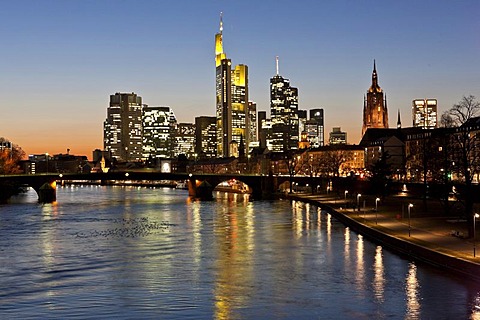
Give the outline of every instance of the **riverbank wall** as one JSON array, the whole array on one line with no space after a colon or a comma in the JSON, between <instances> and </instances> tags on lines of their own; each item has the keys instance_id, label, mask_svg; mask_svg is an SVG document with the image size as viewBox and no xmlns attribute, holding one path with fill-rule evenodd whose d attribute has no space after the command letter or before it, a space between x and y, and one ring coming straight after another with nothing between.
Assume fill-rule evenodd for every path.
<instances>
[{"instance_id":1,"label":"riverbank wall","mask_svg":"<svg viewBox=\"0 0 480 320\"><path fill-rule=\"evenodd\" d=\"M385 247L396 253L409 257L417 261L426 263L461 276L466 276L480 283L480 264L460 258L452 254L447 254L430 248L424 245L410 241L396 234L391 233L385 228L373 228L356 219L336 210L331 206L315 199L289 194L285 196L287 199L299 201L315 205L326 211L339 221L349 228L365 237L373 242ZM432 242L429 246L436 246Z\"/></svg>"}]
</instances>

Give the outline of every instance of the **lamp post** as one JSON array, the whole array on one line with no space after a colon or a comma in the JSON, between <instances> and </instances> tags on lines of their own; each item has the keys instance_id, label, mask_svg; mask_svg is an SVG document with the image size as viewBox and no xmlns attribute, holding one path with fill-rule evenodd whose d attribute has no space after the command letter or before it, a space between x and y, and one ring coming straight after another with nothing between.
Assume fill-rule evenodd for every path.
<instances>
[{"instance_id":1,"label":"lamp post","mask_svg":"<svg viewBox=\"0 0 480 320\"><path fill-rule=\"evenodd\" d=\"M380 201L380 198L376 198L375 200L375 204L376 220L376 224L378 224L378 201Z\"/></svg>"},{"instance_id":2,"label":"lamp post","mask_svg":"<svg viewBox=\"0 0 480 320\"><path fill-rule=\"evenodd\" d=\"M411 234L411 228L410 215L411 209L413 206L413 205L411 202L408 206L408 224L409 238Z\"/></svg>"},{"instance_id":3,"label":"lamp post","mask_svg":"<svg viewBox=\"0 0 480 320\"><path fill-rule=\"evenodd\" d=\"M348 190L345 190L344 194L345 192L345 202L347 199Z\"/></svg>"},{"instance_id":4,"label":"lamp post","mask_svg":"<svg viewBox=\"0 0 480 320\"><path fill-rule=\"evenodd\" d=\"M476 218L479 218L480 216L478 213L475 213L473 219L474 222L473 227L473 256L476 257Z\"/></svg>"},{"instance_id":5,"label":"lamp post","mask_svg":"<svg viewBox=\"0 0 480 320\"><path fill-rule=\"evenodd\" d=\"M359 212L360 210L360 203L359 200L360 202L360 197L363 195L359 194L357 196L357 205Z\"/></svg>"}]
</instances>

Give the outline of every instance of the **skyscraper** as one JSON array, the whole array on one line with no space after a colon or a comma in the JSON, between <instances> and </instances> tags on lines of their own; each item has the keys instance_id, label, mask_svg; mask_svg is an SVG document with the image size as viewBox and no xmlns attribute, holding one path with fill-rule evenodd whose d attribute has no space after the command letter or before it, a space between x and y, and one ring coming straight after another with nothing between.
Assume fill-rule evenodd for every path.
<instances>
[{"instance_id":1,"label":"skyscraper","mask_svg":"<svg viewBox=\"0 0 480 320\"><path fill-rule=\"evenodd\" d=\"M248 140L249 142L247 150L250 150L252 142L258 142L259 138L257 132L257 119L256 102L250 101L249 100L248 107L248 111L249 117L248 115L249 131L248 129L249 136Z\"/></svg>"},{"instance_id":2,"label":"skyscraper","mask_svg":"<svg viewBox=\"0 0 480 320\"><path fill-rule=\"evenodd\" d=\"M195 118L195 152L197 158L215 158L216 156L217 147L216 124L216 117L203 116Z\"/></svg>"},{"instance_id":3,"label":"skyscraper","mask_svg":"<svg viewBox=\"0 0 480 320\"><path fill-rule=\"evenodd\" d=\"M324 146L324 109L310 109L310 118L306 125L306 130L308 134L308 139L312 147L319 147Z\"/></svg>"},{"instance_id":4,"label":"skyscraper","mask_svg":"<svg viewBox=\"0 0 480 320\"><path fill-rule=\"evenodd\" d=\"M239 156L231 153L230 146L239 144L241 137L248 146L250 136L249 131L248 90L248 67L242 64L235 66L232 70L232 65L231 60L227 58L223 50L223 21L221 15L220 20L220 30L215 36L215 42L216 84L216 114L217 136L217 157Z\"/></svg>"},{"instance_id":5,"label":"skyscraper","mask_svg":"<svg viewBox=\"0 0 480 320\"><path fill-rule=\"evenodd\" d=\"M174 136L173 155L175 158L182 154L186 156L189 159L195 159L195 125L192 123L179 123L176 128Z\"/></svg>"},{"instance_id":6,"label":"skyscraper","mask_svg":"<svg viewBox=\"0 0 480 320\"><path fill-rule=\"evenodd\" d=\"M417 99L412 101L412 111L413 127L421 127L425 129L432 129L437 127L437 99Z\"/></svg>"},{"instance_id":7,"label":"skyscraper","mask_svg":"<svg viewBox=\"0 0 480 320\"><path fill-rule=\"evenodd\" d=\"M367 92L366 98L364 97L363 119L362 136L368 128L388 128L388 114L386 96L384 100L384 96L383 91L378 84L378 80L375 61L374 59L374 66L372 74L372 84Z\"/></svg>"},{"instance_id":8,"label":"skyscraper","mask_svg":"<svg viewBox=\"0 0 480 320\"><path fill-rule=\"evenodd\" d=\"M278 64L278 56L276 59L276 75L270 79L270 102L271 112L272 134L272 151L279 152L298 148L299 136L298 103L298 89L290 86L290 81L279 75Z\"/></svg>"},{"instance_id":9,"label":"skyscraper","mask_svg":"<svg viewBox=\"0 0 480 320\"><path fill-rule=\"evenodd\" d=\"M142 157L142 98L133 93L116 93L110 96L110 102L107 111L107 117L104 123L104 149L111 152L112 156L118 160L125 161L140 161Z\"/></svg>"},{"instance_id":10,"label":"skyscraper","mask_svg":"<svg viewBox=\"0 0 480 320\"><path fill-rule=\"evenodd\" d=\"M172 157L174 135L177 123L173 110L167 106L145 106L143 110L142 124L143 126L143 142L142 149L143 159L147 159L151 158L155 159L160 158L168 158Z\"/></svg>"}]
</instances>

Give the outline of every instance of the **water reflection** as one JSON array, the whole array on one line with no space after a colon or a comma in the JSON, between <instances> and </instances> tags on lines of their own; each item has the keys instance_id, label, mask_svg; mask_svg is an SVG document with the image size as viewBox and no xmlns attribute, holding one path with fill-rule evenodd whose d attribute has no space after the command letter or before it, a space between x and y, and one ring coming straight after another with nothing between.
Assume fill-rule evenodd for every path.
<instances>
[{"instance_id":1,"label":"water reflection","mask_svg":"<svg viewBox=\"0 0 480 320\"><path fill-rule=\"evenodd\" d=\"M384 272L383 255L381 246L377 246L376 249L374 267L374 274L373 287L375 300L379 303L383 303L384 301L385 279Z\"/></svg>"},{"instance_id":2,"label":"water reflection","mask_svg":"<svg viewBox=\"0 0 480 320\"><path fill-rule=\"evenodd\" d=\"M420 315L421 307L419 299L419 292L420 286L417 277L417 266L413 263L409 263L409 269L408 274L406 278L405 292L406 296L406 314L405 319L420 319Z\"/></svg>"},{"instance_id":3,"label":"water reflection","mask_svg":"<svg viewBox=\"0 0 480 320\"><path fill-rule=\"evenodd\" d=\"M248 303L247 300L254 285L252 248L254 248L253 243L254 232L253 225L253 214L252 210L248 208L249 203L244 201L238 202L238 196L233 196L224 201L228 204L227 210L218 211L215 217L215 242L218 246L216 264L215 289L214 287L215 315L215 319L235 319L237 316L234 311ZM243 206L242 210L237 206Z\"/></svg>"},{"instance_id":4,"label":"water reflection","mask_svg":"<svg viewBox=\"0 0 480 320\"><path fill-rule=\"evenodd\" d=\"M357 260L356 269L356 280L357 290L359 290L363 292L365 289L365 271L364 250L364 243L363 236L359 234L358 233L357 239L358 237L357 246L357 251L356 262Z\"/></svg>"},{"instance_id":5,"label":"water reflection","mask_svg":"<svg viewBox=\"0 0 480 320\"><path fill-rule=\"evenodd\" d=\"M351 267L350 247L350 230L347 226L344 230L344 243L345 243L344 247L345 255L344 253L345 261L345 269L350 271Z\"/></svg>"},{"instance_id":6,"label":"water reflection","mask_svg":"<svg viewBox=\"0 0 480 320\"><path fill-rule=\"evenodd\" d=\"M473 307L471 317L472 320L480 320L480 292L477 292L477 293L473 300Z\"/></svg>"}]
</instances>

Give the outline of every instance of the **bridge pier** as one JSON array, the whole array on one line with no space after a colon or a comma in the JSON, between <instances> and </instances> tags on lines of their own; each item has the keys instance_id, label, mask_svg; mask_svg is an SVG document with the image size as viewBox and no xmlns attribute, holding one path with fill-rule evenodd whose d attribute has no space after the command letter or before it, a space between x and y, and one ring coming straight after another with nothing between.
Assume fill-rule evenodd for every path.
<instances>
[{"instance_id":1,"label":"bridge pier","mask_svg":"<svg viewBox=\"0 0 480 320\"><path fill-rule=\"evenodd\" d=\"M44 183L37 191L36 189L38 196L38 202L43 203L51 203L56 201L56 182L54 181L50 183L48 182Z\"/></svg>"},{"instance_id":2,"label":"bridge pier","mask_svg":"<svg viewBox=\"0 0 480 320\"><path fill-rule=\"evenodd\" d=\"M214 186L211 185L208 181L204 180L203 181L197 180L191 177L188 181L188 184L189 196L196 199L205 200L212 200L213 198L213 194Z\"/></svg>"}]
</instances>

